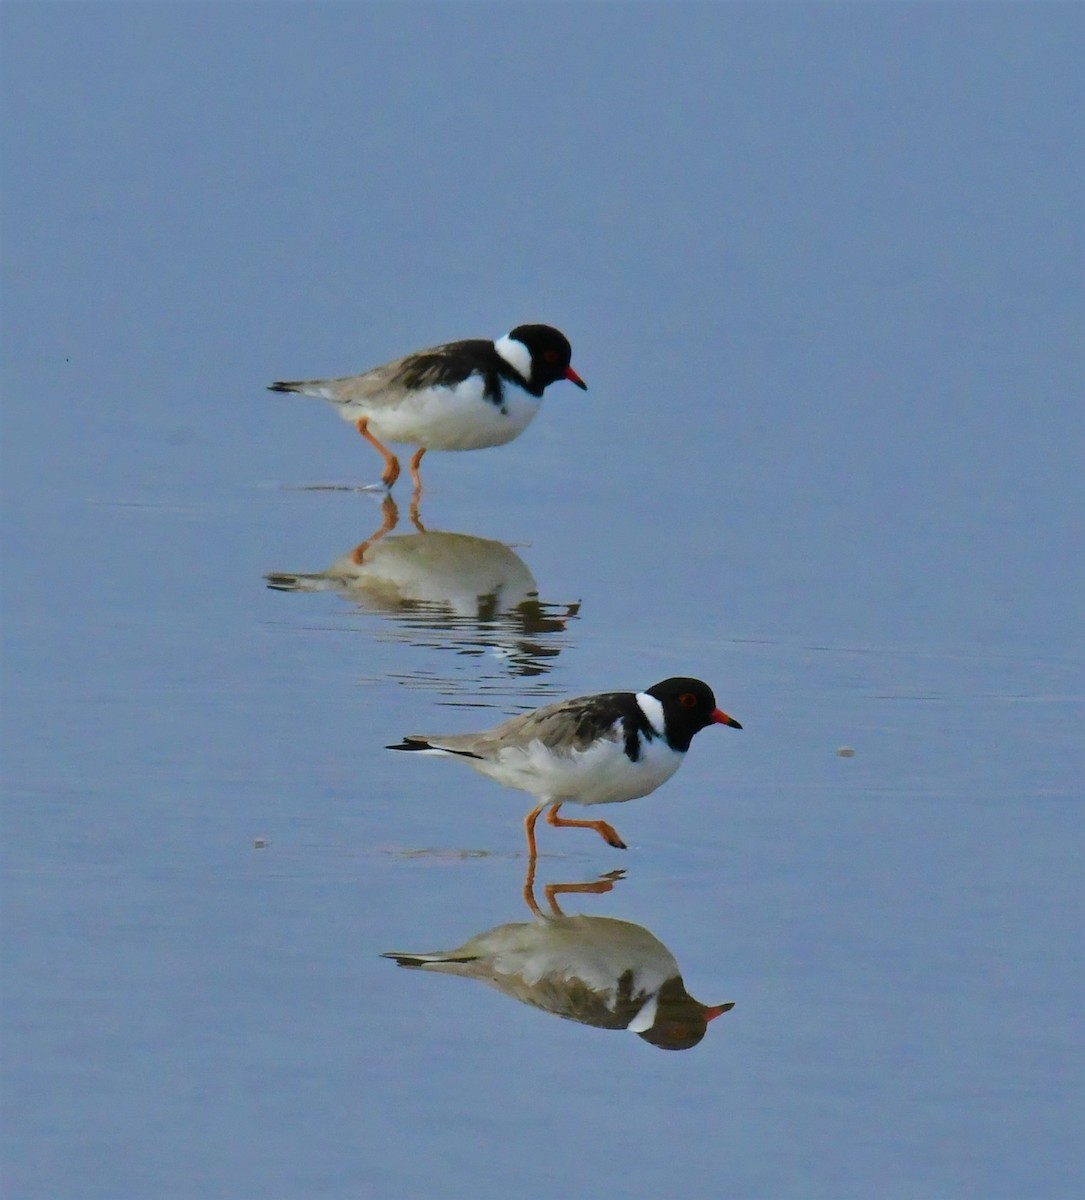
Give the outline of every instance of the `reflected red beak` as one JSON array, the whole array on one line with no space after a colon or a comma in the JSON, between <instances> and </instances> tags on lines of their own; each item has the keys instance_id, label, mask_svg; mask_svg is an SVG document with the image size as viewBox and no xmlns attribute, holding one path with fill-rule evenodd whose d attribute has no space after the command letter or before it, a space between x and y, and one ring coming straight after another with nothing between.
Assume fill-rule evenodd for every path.
<instances>
[{"instance_id":1,"label":"reflected red beak","mask_svg":"<svg viewBox=\"0 0 1085 1200\"><path fill-rule=\"evenodd\" d=\"M570 365L565 372L564 378L572 382L583 390L587 390L587 385Z\"/></svg>"},{"instance_id":2,"label":"reflected red beak","mask_svg":"<svg viewBox=\"0 0 1085 1200\"><path fill-rule=\"evenodd\" d=\"M735 1006L735 1002L729 1002L719 1005L706 1007L705 1012L705 1018L707 1024L723 1013L731 1010Z\"/></svg>"},{"instance_id":3,"label":"reflected red beak","mask_svg":"<svg viewBox=\"0 0 1085 1200\"><path fill-rule=\"evenodd\" d=\"M742 725L737 721L721 710L715 709L712 714L712 722L726 725L738 729L742 729Z\"/></svg>"}]
</instances>

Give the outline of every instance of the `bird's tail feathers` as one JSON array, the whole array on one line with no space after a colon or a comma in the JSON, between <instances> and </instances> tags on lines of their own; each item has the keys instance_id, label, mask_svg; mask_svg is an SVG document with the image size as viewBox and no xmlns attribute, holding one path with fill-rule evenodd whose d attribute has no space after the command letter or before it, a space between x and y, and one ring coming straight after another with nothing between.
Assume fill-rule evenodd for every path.
<instances>
[{"instance_id":1,"label":"bird's tail feathers","mask_svg":"<svg viewBox=\"0 0 1085 1200\"><path fill-rule=\"evenodd\" d=\"M414 954L402 952L386 952L380 956L392 959L401 967L415 969L420 969L428 965L443 965L466 964L477 960L477 956L451 956L444 952Z\"/></svg>"},{"instance_id":2,"label":"bird's tail feathers","mask_svg":"<svg viewBox=\"0 0 1085 1200\"><path fill-rule=\"evenodd\" d=\"M311 592L327 590L335 585L323 575L273 572L264 576L269 589L284 591L300 591Z\"/></svg>"},{"instance_id":3,"label":"bird's tail feathers","mask_svg":"<svg viewBox=\"0 0 1085 1200\"><path fill-rule=\"evenodd\" d=\"M470 751L450 748L434 744L429 740L421 736L413 735L407 735L401 743L393 745L389 745L385 747L392 750L429 752L435 754L448 754L477 759L483 757Z\"/></svg>"},{"instance_id":4,"label":"bird's tail feathers","mask_svg":"<svg viewBox=\"0 0 1085 1200\"><path fill-rule=\"evenodd\" d=\"M344 403L343 397L334 390L327 381L319 380L296 380L294 381L277 381L267 386L269 390L277 392L303 394L335 402L340 404Z\"/></svg>"}]
</instances>

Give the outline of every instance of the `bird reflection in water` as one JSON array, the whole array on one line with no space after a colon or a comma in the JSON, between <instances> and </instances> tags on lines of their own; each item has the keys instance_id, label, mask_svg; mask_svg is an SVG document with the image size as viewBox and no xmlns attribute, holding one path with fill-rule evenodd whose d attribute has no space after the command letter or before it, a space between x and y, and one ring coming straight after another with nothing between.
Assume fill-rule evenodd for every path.
<instances>
[{"instance_id":1,"label":"bird reflection in water","mask_svg":"<svg viewBox=\"0 0 1085 1200\"><path fill-rule=\"evenodd\" d=\"M481 656L489 653L501 659L512 675L539 676L549 670L546 660L557 656L563 647L560 636L579 612L579 603L553 604L540 601L537 583L523 560L507 544L466 534L426 530L414 499L408 512L416 533L389 536L400 521L397 505L389 494L382 502L382 525L368 538L336 560L327 570L315 573L271 573L265 577L270 588L282 591L333 591L366 610L391 618L407 630L414 644L452 648L460 654Z\"/></svg>"},{"instance_id":2,"label":"bird reflection in water","mask_svg":"<svg viewBox=\"0 0 1085 1200\"><path fill-rule=\"evenodd\" d=\"M557 898L561 894L609 892L625 872L613 871L593 882L549 884L543 889L548 910L541 909L534 896L535 860L531 860L523 895L536 920L501 925L449 951L424 953L389 952L382 956L394 959L399 966L480 980L513 998L563 1018L599 1028L628 1030L660 1049L683 1050L696 1046L705 1036L709 1022L735 1006L733 1002L705 1006L687 993L676 959L645 927L613 918L563 914Z\"/></svg>"}]
</instances>

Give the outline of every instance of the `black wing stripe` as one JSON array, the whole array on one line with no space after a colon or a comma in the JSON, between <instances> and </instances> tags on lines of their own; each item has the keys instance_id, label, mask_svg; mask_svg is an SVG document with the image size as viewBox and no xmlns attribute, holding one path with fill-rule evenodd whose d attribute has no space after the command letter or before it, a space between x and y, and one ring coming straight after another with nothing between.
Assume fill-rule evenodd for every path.
<instances>
[{"instance_id":1,"label":"black wing stripe","mask_svg":"<svg viewBox=\"0 0 1085 1200\"><path fill-rule=\"evenodd\" d=\"M621 734L625 753L632 763L639 761L643 738L649 742L657 735L636 700L635 694L630 692L600 694L584 698L579 704L575 714L576 725L575 730L577 744L582 748L601 738L609 736L616 722L621 722Z\"/></svg>"}]
</instances>

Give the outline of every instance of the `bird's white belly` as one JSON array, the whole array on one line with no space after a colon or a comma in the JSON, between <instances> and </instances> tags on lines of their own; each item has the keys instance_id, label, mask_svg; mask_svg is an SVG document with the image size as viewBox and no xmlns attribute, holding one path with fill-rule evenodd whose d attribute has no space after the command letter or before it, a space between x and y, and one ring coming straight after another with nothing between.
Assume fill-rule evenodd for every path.
<instances>
[{"instance_id":1,"label":"bird's white belly","mask_svg":"<svg viewBox=\"0 0 1085 1200\"><path fill-rule=\"evenodd\" d=\"M394 610L405 604L420 603L450 611L457 616L477 618L482 603L493 603L497 615L507 613L530 598L537 597L538 585L525 564L506 544L463 534L432 531L424 533L386 537L367 548L361 565L354 562L353 551L341 557L332 569L357 592L364 591L376 606Z\"/></svg>"},{"instance_id":2,"label":"bird's white belly","mask_svg":"<svg viewBox=\"0 0 1085 1200\"><path fill-rule=\"evenodd\" d=\"M575 750L568 754L557 754L536 740L525 747L510 747L502 750L489 762L470 762L477 769L506 785L527 791L543 799L588 805L628 801L649 794L673 775L681 763L683 755L670 749L661 738L642 745L641 758L635 763L629 760L621 741L602 741L582 751Z\"/></svg>"},{"instance_id":3,"label":"bird's white belly","mask_svg":"<svg viewBox=\"0 0 1085 1200\"><path fill-rule=\"evenodd\" d=\"M441 956L453 961L430 964L433 968L451 973L472 974L481 960L486 962L487 981L500 987L502 979L512 979L532 989L543 981L579 983L613 1003L617 995L617 984L623 975L631 974L631 993L654 994L670 979L680 974L677 963L667 948L644 927L609 918L576 915L555 917L548 916L535 923L515 923L498 927ZM464 964L463 957L471 957L472 962Z\"/></svg>"},{"instance_id":4,"label":"bird's white belly","mask_svg":"<svg viewBox=\"0 0 1085 1200\"><path fill-rule=\"evenodd\" d=\"M345 420L356 421L361 417L367 417L369 430L382 442L413 444L436 450L469 450L504 444L520 434L537 414L541 400L510 384L505 384L503 403L496 404L485 396L483 379L475 375L454 388L433 387L405 394L393 404L385 405L356 401L340 405L340 414Z\"/></svg>"}]
</instances>

